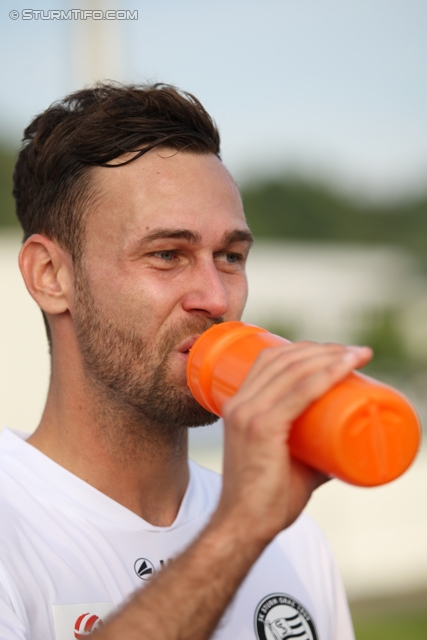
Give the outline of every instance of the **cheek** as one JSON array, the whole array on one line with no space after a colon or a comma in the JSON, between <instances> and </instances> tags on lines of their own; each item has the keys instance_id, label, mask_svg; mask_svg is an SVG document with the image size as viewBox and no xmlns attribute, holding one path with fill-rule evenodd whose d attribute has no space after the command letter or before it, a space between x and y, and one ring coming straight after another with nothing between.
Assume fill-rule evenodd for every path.
<instances>
[{"instance_id":1,"label":"cheek","mask_svg":"<svg viewBox=\"0 0 427 640\"><path fill-rule=\"evenodd\" d=\"M246 302L248 294L248 286L246 274L243 273L230 279L225 285L229 302L229 309L226 315L227 319L241 318Z\"/></svg>"},{"instance_id":2,"label":"cheek","mask_svg":"<svg viewBox=\"0 0 427 640\"><path fill-rule=\"evenodd\" d=\"M125 277L105 283L102 288L108 307L112 316L126 325L130 325L137 331L142 332L146 335L154 335L173 311L179 297L179 290L170 283L162 282L162 279L157 279L142 277L138 273L139 277Z\"/></svg>"}]
</instances>

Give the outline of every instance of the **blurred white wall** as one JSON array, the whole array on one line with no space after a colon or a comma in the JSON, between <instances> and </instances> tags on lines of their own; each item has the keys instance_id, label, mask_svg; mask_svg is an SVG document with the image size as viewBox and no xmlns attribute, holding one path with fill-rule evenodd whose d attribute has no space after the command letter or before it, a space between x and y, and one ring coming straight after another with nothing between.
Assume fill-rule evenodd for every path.
<instances>
[{"instance_id":1,"label":"blurred white wall","mask_svg":"<svg viewBox=\"0 0 427 640\"><path fill-rule=\"evenodd\" d=\"M309 242L257 241L248 261L248 274L250 293L243 320L263 326L272 323L276 326L282 321L295 329L299 339L323 341L348 342L361 329L370 313L384 309L412 305L422 286L414 263L407 254L387 246L350 245Z\"/></svg>"},{"instance_id":2,"label":"blurred white wall","mask_svg":"<svg viewBox=\"0 0 427 640\"><path fill-rule=\"evenodd\" d=\"M260 242L253 249L248 263L249 297L243 320L262 325L282 320L296 326L300 338L324 341L332 340L348 342L369 310L407 301L408 308L420 286L411 260L405 255L388 248L344 247L306 243ZM30 432L34 429L40 416L49 375L48 350L41 313L26 291L17 264L20 241L19 235L2 233L0 237L0 298L2 306L0 317L0 372L2 407L1 422Z\"/></svg>"},{"instance_id":3,"label":"blurred white wall","mask_svg":"<svg viewBox=\"0 0 427 640\"><path fill-rule=\"evenodd\" d=\"M405 474L393 482L381 487L369 488L354 487L340 481L334 480L319 488L313 495L306 509L307 513L316 520L327 536L339 567L350 599L361 599L401 594L427 588L427 447L424 446L413 464ZM220 422L212 427L190 430L190 455L202 465L221 473L222 465L222 426Z\"/></svg>"},{"instance_id":4,"label":"blurred white wall","mask_svg":"<svg viewBox=\"0 0 427 640\"><path fill-rule=\"evenodd\" d=\"M36 428L42 413L49 379L49 361L47 344L41 312L26 290L18 266L18 254L20 246L20 236L16 234L7 234L3 232L0 236L0 299L1 303L0 322L0 427L8 426L21 430L31 432Z\"/></svg>"},{"instance_id":5,"label":"blurred white wall","mask_svg":"<svg viewBox=\"0 0 427 640\"><path fill-rule=\"evenodd\" d=\"M355 598L394 593L427 586L427 451L423 450L410 470L400 479L383 487L372 489L357 488L334 481L318 490L308 506L308 512L319 522L329 538L350 596ZM0 425L31 432L36 427L41 415L49 377L49 359L41 313L26 291L18 270L17 259L20 243L19 236L2 234L0 242ZM358 306L356 291L363 293L371 292L372 283L364 280L362 264L374 266L389 255L358 253L364 260L355 259L356 254L342 257L342 275L335 274L337 285L329 286L319 268L319 247L303 258L300 250L287 245L279 250L285 265L276 282L267 267L269 251L265 247L254 255L249 272L254 297L259 296L253 311L265 312L268 289L270 284L272 305L289 303L292 307L298 300L305 301L301 311L309 315L308 321L315 327L319 288L328 298L328 312L332 316L339 306L334 300L335 295L347 304ZM221 471L221 424L212 427L192 430L190 441L192 457L209 467ZM405 260L381 276L379 296L387 298L391 293L390 279L398 283L407 266ZM351 289L354 300L339 288ZM299 282L293 295L292 283L295 279ZM360 268L360 276L354 272ZM307 306L310 299L313 307ZM257 274L260 282L256 284Z\"/></svg>"}]
</instances>

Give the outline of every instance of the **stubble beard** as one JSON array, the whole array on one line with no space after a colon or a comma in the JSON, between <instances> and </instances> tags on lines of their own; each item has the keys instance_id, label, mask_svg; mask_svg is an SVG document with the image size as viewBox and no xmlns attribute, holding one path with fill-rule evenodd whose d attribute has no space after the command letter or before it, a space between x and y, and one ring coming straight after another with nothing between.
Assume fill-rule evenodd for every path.
<instances>
[{"instance_id":1,"label":"stubble beard","mask_svg":"<svg viewBox=\"0 0 427 640\"><path fill-rule=\"evenodd\" d=\"M75 278L75 327L85 372L103 397L103 410L111 412L110 418L114 420L114 412L120 412L119 407L133 416L132 429L139 429L138 422L154 436L176 435L178 429L213 424L219 417L205 409L196 401L187 387L173 380L170 364L170 356L181 342L192 335L201 333L220 320L211 320L198 316L168 328L158 335L154 344L137 333L134 328L107 317L105 313L96 302L85 274L79 268Z\"/></svg>"}]
</instances>

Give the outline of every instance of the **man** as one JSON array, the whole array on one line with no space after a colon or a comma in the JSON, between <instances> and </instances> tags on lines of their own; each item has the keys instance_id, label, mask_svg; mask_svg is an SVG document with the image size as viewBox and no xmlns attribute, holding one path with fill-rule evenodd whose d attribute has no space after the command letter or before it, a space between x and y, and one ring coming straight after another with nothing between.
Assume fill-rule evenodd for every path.
<instances>
[{"instance_id":1,"label":"man","mask_svg":"<svg viewBox=\"0 0 427 640\"><path fill-rule=\"evenodd\" d=\"M245 264L252 241L236 185L219 158L219 135L210 117L195 98L164 85L129 87L103 85L74 94L40 115L28 127L13 179L18 214L25 233L19 264L28 289L44 313L51 349L52 373L45 409L38 429L27 440L7 431L0 441L0 481L3 512L0 535L0 640L84 638L93 631L101 639L262 639L289 638L345 640L353 637L343 590L325 542L312 522L301 512L311 493L326 478L289 457L287 439L291 423L309 404L370 357L370 349L302 343L266 350L257 360L240 390L224 407L225 443L223 480L187 461L187 427L212 423L216 418L193 400L186 383L185 369L188 352L197 337L214 323L240 319L247 295Z\"/></svg>"}]
</instances>

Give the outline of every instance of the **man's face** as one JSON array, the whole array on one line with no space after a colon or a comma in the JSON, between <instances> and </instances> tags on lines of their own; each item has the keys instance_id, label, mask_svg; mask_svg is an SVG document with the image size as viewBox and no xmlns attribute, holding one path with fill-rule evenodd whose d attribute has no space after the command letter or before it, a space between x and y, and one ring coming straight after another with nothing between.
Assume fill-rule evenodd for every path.
<instances>
[{"instance_id":1,"label":"man's face","mask_svg":"<svg viewBox=\"0 0 427 640\"><path fill-rule=\"evenodd\" d=\"M71 309L86 373L118 401L129 404L155 424L193 426L212 422L215 418L198 405L187 388L185 370L188 352L198 335L217 322L240 319L247 296L245 263L250 246L250 233L246 224L237 188L220 161L213 154L203 155L161 149L151 151L128 165L111 168L95 168L92 183L99 194L94 207L88 212L83 262L76 266L75 302Z\"/></svg>"}]
</instances>

